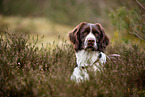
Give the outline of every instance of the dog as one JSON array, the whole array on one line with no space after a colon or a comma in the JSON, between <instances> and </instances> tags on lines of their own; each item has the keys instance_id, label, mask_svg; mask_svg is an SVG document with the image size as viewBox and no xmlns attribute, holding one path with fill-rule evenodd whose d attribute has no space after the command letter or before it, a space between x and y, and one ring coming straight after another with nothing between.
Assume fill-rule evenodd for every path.
<instances>
[{"instance_id":1,"label":"dog","mask_svg":"<svg viewBox=\"0 0 145 97\"><path fill-rule=\"evenodd\" d=\"M85 22L82 22L74 28L69 34L69 38L72 43L74 44L76 59L77 66L75 67L73 72L71 76L71 80L73 80L77 82L88 80L89 80L89 77L88 70L91 71L100 71L100 70L102 66L106 61L106 54L102 53L104 52L106 47L109 43L109 39L107 35L106 35L102 26L98 23L94 24Z\"/></svg>"}]
</instances>

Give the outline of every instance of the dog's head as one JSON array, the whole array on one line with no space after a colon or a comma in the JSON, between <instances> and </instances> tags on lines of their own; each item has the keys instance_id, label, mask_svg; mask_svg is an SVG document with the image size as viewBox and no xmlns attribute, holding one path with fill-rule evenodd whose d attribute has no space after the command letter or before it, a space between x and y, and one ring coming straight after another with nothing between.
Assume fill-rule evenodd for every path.
<instances>
[{"instance_id":1,"label":"dog's head","mask_svg":"<svg viewBox=\"0 0 145 97\"><path fill-rule=\"evenodd\" d=\"M108 44L109 44L109 39L105 33L102 26L100 26L102 25L98 23L94 24L83 22L82 22L73 29L72 32L69 33L69 36L70 40L74 45L76 51L84 49L85 50L90 50L103 52Z\"/></svg>"}]
</instances>

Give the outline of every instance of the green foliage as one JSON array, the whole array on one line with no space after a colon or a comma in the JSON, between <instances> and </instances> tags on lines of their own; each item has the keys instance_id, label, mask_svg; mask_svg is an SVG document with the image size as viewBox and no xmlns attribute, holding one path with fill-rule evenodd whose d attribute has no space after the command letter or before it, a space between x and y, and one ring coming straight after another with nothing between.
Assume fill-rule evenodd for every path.
<instances>
[{"instance_id":1,"label":"green foliage","mask_svg":"<svg viewBox=\"0 0 145 97\"><path fill-rule=\"evenodd\" d=\"M70 1L66 0L51 0L51 2L46 3L49 5L45 10L45 12L49 12L47 14L48 18L49 18L54 21L60 23L68 24L73 23L74 23L74 21L82 22L78 19L82 18L81 19L84 20L83 18L85 18L89 15L85 15L84 11L87 11L87 9L82 1L82 4L81 2L77 2L77 0L72 0L74 1L68 0Z\"/></svg>"},{"instance_id":2,"label":"green foliage","mask_svg":"<svg viewBox=\"0 0 145 97\"><path fill-rule=\"evenodd\" d=\"M145 40L145 22L144 17L141 11L142 10L140 10L137 8L131 9L133 10L128 10L127 8L123 7L121 7L111 14L110 15L112 22L112 23L115 27L116 31L117 30L125 36L127 33L136 37L142 40Z\"/></svg>"},{"instance_id":3,"label":"green foliage","mask_svg":"<svg viewBox=\"0 0 145 97\"><path fill-rule=\"evenodd\" d=\"M112 23L119 31L127 26L124 20L123 22L123 20L126 16L127 12L126 14L126 10L125 7L120 7L122 8L117 9L115 13L114 11L114 13L110 14L111 20L112 18Z\"/></svg>"},{"instance_id":4,"label":"green foliage","mask_svg":"<svg viewBox=\"0 0 145 97\"><path fill-rule=\"evenodd\" d=\"M90 80L83 83L77 84L70 80L70 76L73 71L75 63L75 53L72 45L68 44L64 41L61 47L54 43L53 44L49 44L47 48L42 47L41 49L37 48L36 45L39 39L32 39L33 43L27 34L23 34L19 36L6 33L5 35L1 35L0 42L0 94L2 97L7 96L24 96L24 97L28 96L32 97L33 96L38 97L42 96L49 97L78 97L82 96L89 97L128 97L132 95L138 95L142 97L145 96L144 92L145 88L145 69L144 71L145 65L145 54L144 49L140 49L137 45L128 45L120 43L114 47L110 47L106 50L108 54L117 53L121 55L121 57L114 57L109 60L108 58L106 63L101 71L96 73L96 75L92 72L90 72Z\"/></svg>"},{"instance_id":5,"label":"green foliage","mask_svg":"<svg viewBox=\"0 0 145 97\"><path fill-rule=\"evenodd\" d=\"M145 3L145 1L143 0L137 0L141 2L139 3Z\"/></svg>"},{"instance_id":6,"label":"green foliage","mask_svg":"<svg viewBox=\"0 0 145 97\"><path fill-rule=\"evenodd\" d=\"M97 22L104 23L108 24L108 13L113 10L117 8L119 7L117 6L125 6L130 8L134 8L134 2L136 1L127 0L129 1L124 0L120 1L121 0L107 0L109 1L103 0L98 1L96 0L5 0L0 0L0 10L2 15L23 16L39 16L48 17L48 19L54 22L71 25L75 24L75 25L83 21L90 22Z\"/></svg>"},{"instance_id":7,"label":"green foliage","mask_svg":"<svg viewBox=\"0 0 145 97\"><path fill-rule=\"evenodd\" d=\"M31 15L33 11L34 14L37 9L38 11L37 7L38 9L38 5L35 0L24 0L26 1L20 0L12 0L14 1L9 0L6 2L3 1L2 3L3 7L3 14L8 15L17 15L26 16L26 14L27 12L27 15Z\"/></svg>"}]
</instances>

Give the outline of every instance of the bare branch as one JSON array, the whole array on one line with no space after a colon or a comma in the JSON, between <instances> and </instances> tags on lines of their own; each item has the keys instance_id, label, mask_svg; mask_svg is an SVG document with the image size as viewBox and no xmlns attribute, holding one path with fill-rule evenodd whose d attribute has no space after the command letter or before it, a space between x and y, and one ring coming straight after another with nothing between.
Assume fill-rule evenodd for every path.
<instances>
[{"instance_id":1,"label":"bare branch","mask_svg":"<svg viewBox=\"0 0 145 97\"><path fill-rule=\"evenodd\" d=\"M140 36L139 34L135 33L133 33L129 32L129 33L134 35L138 37L140 39L144 41L145 41L145 39Z\"/></svg>"},{"instance_id":2,"label":"bare branch","mask_svg":"<svg viewBox=\"0 0 145 97\"><path fill-rule=\"evenodd\" d=\"M110 59L115 59L115 57L120 57L122 55L116 54L110 54L112 55L108 55L107 58Z\"/></svg>"},{"instance_id":3,"label":"bare branch","mask_svg":"<svg viewBox=\"0 0 145 97\"><path fill-rule=\"evenodd\" d=\"M131 26L128 26L133 29L133 32L129 32L128 30L129 33L136 36L140 39L144 41L145 41L144 37L139 34L138 31Z\"/></svg>"},{"instance_id":4,"label":"bare branch","mask_svg":"<svg viewBox=\"0 0 145 97\"><path fill-rule=\"evenodd\" d=\"M136 1L144 10L145 8L138 0L137 0Z\"/></svg>"}]
</instances>

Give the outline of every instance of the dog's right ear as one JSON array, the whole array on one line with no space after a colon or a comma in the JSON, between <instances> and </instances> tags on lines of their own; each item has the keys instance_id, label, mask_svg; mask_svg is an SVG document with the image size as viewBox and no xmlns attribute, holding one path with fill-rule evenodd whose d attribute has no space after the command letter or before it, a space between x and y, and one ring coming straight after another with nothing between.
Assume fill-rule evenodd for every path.
<instances>
[{"instance_id":1,"label":"dog's right ear","mask_svg":"<svg viewBox=\"0 0 145 97\"><path fill-rule=\"evenodd\" d=\"M86 24L86 22L82 22L74 28L69 34L69 38L72 43L74 44L76 52L78 49L79 51L80 46L79 37L79 33L80 29L82 26L82 25Z\"/></svg>"},{"instance_id":2,"label":"dog's right ear","mask_svg":"<svg viewBox=\"0 0 145 97\"><path fill-rule=\"evenodd\" d=\"M110 42L108 36L106 35L104 30L102 26L100 25L102 24L96 23L96 27L97 25L101 33L99 41L99 42L98 46L99 45L98 49L99 51L104 52L104 51L106 47Z\"/></svg>"}]
</instances>

